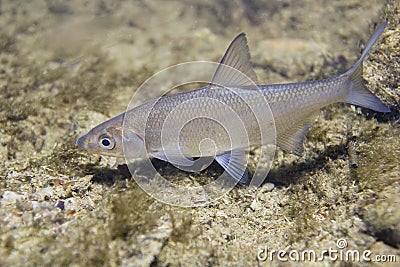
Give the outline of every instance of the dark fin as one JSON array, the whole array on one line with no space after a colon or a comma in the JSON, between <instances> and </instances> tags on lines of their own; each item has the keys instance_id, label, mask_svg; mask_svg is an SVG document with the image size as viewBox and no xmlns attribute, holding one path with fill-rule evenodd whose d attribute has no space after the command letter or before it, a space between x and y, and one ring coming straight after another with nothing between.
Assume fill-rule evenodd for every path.
<instances>
[{"instance_id":1,"label":"dark fin","mask_svg":"<svg viewBox=\"0 0 400 267\"><path fill-rule=\"evenodd\" d=\"M210 84L213 84L227 86L236 86L253 85L253 83L257 83L257 76L253 69L246 37L244 33L241 33L232 41L220 62L211 80Z\"/></svg>"},{"instance_id":2,"label":"dark fin","mask_svg":"<svg viewBox=\"0 0 400 267\"><path fill-rule=\"evenodd\" d=\"M319 113L313 113L301 121L294 127L286 132L280 135L277 139L277 145L283 150L290 153L300 156L304 153L304 149L303 145L305 136L310 128L317 117Z\"/></svg>"},{"instance_id":3,"label":"dark fin","mask_svg":"<svg viewBox=\"0 0 400 267\"><path fill-rule=\"evenodd\" d=\"M247 165L247 160L246 155L244 150L234 150L229 153L223 154L215 157L215 160L224 168L226 172L236 180L243 184L247 183L248 179L248 172L246 167Z\"/></svg>"},{"instance_id":4,"label":"dark fin","mask_svg":"<svg viewBox=\"0 0 400 267\"><path fill-rule=\"evenodd\" d=\"M379 99L373 94L364 86L363 73L363 61L384 30L387 24L387 21L381 25L377 29L370 38L366 44L365 48L360 58L354 66L348 71L343 75L347 75L350 82L351 82L351 86L349 91L349 95L347 101L348 103L364 107L380 112L390 112L390 109Z\"/></svg>"}]
</instances>

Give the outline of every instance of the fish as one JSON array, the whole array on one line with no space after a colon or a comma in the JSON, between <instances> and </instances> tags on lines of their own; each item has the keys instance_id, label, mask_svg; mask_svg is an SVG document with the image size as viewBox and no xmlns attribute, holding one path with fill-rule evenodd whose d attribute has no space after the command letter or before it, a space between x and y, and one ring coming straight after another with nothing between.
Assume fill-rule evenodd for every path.
<instances>
[{"instance_id":1,"label":"fish","mask_svg":"<svg viewBox=\"0 0 400 267\"><path fill-rule=\"evenodd\" d=\"M363 77L363 62L366 57L385 29L387 22L383 22L375 31L369 39L358 61L347 71L339 76L320 80L279 84L259 84L252 65L246 35L242 32L231 42L219 63L209 83L205 86L195 89L172 94L149 100L94 127L87 133L77 139L76 144L91 153L121 158L156 158L171 163L176 166L194 166L194 158L210 158L217 161L232 178L241 183L248 183L248 178L246 154L251 146L273 143L284 151L301 156L304 150L304 138L323 107L336 103L346 103L363 107L379 112L390 112L389 108L378 98L365 87Z\"/></svg>"}]
</instances>

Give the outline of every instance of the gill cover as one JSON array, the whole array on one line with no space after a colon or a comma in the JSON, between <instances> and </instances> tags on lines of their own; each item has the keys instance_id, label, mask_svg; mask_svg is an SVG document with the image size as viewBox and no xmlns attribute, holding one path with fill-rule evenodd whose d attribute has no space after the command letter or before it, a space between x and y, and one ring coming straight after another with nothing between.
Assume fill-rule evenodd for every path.
<instances>
[{"instance_id":1,"label":"gill cover","mask_svg":"<svg viewBox=\"0 0 400 267\"><path fill-rule=\"evenodd\" d=\"M124 153L125 157L132 158L137 158L145 156L147 152L146 153L145 145L143 140L140 136L135 133L131 131L128 132L123 134L123 138L124 146L123 144Z\"/></svg>"}]
</instances>

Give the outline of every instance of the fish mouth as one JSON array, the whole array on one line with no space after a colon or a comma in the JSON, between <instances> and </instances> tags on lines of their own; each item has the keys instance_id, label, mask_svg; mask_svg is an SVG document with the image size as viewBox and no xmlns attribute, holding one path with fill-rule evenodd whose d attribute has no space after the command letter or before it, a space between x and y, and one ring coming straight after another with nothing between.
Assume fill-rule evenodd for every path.
<instances>
[{"instance_id":1,"label":"fish mouth","mask_svg":"<svg viewBox=\"0 0 400 267\"><path fill-rule=\"evenodd\" d=\"M80 137L79 137L76 142L77 143L75 144L81 148L86 148L86 143L87 137L88 136L84 135Z\"/></svg>"}]
</instances>

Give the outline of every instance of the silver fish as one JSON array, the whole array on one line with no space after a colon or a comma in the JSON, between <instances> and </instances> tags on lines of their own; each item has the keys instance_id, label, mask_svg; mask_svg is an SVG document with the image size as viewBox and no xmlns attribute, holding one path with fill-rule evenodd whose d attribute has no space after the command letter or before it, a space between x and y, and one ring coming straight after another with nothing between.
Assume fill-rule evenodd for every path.
<instances>
[{"instance_id":1,"label":"silver fish","mask_svg":"<svg viewBox=\"0 0 400 267\"><path fill-rule=\"evenodd\" d=\"M282 84L252 85L252 81L256 82L257 78L250 61L250 55L245 34L241 33L231 43L216 70L210 83L205 87L166 96L148 101L100 124L78 139L76 144L90 152L119 158L126 157L143 157L147 155L181 166L192 166L194 157L212 157L236 180L245 183L247 178L245 151L252 145L262 145L276 140L276 145L284 150L297 155L302 155L304 137L318 115L321 108L334 103L343 102L365 107L380 112L390 112L389 108L385 105L363 85L362 62L385 28L388 23L382 23L369 39L360 58L353 67L340 76L316 81ZM208 118L213 115L219 123ZM234 130L244 127L245 131ZM248 79L243 78L241 73Z\"/></svg>"}]
</instances>

